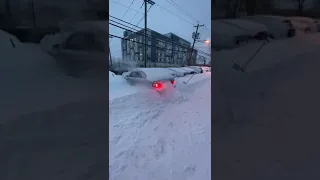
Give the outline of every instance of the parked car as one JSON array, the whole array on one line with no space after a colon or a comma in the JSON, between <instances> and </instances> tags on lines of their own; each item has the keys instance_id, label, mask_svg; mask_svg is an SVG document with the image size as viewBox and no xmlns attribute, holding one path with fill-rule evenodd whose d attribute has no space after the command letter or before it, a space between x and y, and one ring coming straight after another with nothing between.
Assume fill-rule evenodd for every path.
<instances>
[{"instance_id":1,"label":"parked car","mask_svg":"<svg viewBox=\"0 0 320 180\"><path fill-rule=\"evenodd\" d=\"M188 73L186 74L196 74L196 71L195 70L188 67L182 67L180 68L184 70Z\"/></svg>"},{"instance_id":2,"label":"parked car","mask_svg":"<svg viewBox=\"0 0 320 180\"><path fill-rule=\"evenodd\" d=\"M320 31L320 20L314 20L314 22L317 26L318 30L319 33Z\"/></svg>"},{"instance_id":3,"label":"parked car","mask_svg":"<svg viewBox=\"0 0 320 180\"><path fill-rule=\"evenodd\" d=\"M287 19L291 20L294 24L299 25L299 29L301 27L305 28L303 29L302 30L307 33L312 32L310 33L318 32L318 28L317 25L312 18L306 17L288 17Z\"/></svg>"},{"instance_id":4,"label":"parked car","mask_svg":"<svg viewBox=\"0 0 320 180\"><path fill-rule=\"evenodd\" d=\"M205 66L201 66L201 67L204 73L205 72L210 72L210 68Z\"/></svg>"},{"instance_id":5,"label":"parked car","mask_svg":"<svg viewBox=\"0 0 320 180\"><path fill-rule=\"evenodd\" d=\"M68 36L65 40L60 43L54 45L50 53L56 60L58 68L59 68L68 75L75 77L80 77L84 76L89 72L95 74L99 77L105 76L109 66L108 57L108 41L104 41L109 38L108 28L103 27L108 23L105 21L100 21L98 22L88 22L78 23L74 26L69 25L68 31L72 33Z\"/></svg>"},{"instance_id":6,"label":"parked car","mask_svg":"<svg viewBox=\"0 0 320 180\"><path fill-rule=\"evenodd\" d=\"M257 15L253 16L245 16L240 18L243 19L249 20L254 22L263 24L268 28L269 36L269 37L277 39L278 38L284 38L291 37L295 36L295 30L290 20L287 20L280 16L262 15Z\"/></svg>"},{"instance_id":7,"label":"parked car","mask_svg":"<svg viewBox=\"0 0 320 180\"><path fill-rule=\"evenodd\" d=\"M212 39L215 39L211 43L212 50L213 49L217 51L227 49L232 49L248 43L250 39L251 34L249 32L239 28L226 23L224 23L218 20L212 20L211 26L216 28L213 28L211 33L212 35Z\"/></svg>"},{"instance_id":8,"label":"parked car","mask_svg":"<svg viewBox=\"0 0 320 180\"><path fill-rule=\"evenodd\" d=\"M196 70L194 71L198 74L203 73L203 71L201 67L197 66L188 66L188 68L190 68L194 70Z\"/></svg>"},{"instance_id":9,"label":"parked car","mask_svg":"<svg viewBox=\"0 0 320 180\"><path fill-rule=\"evenodd\" d=\"M138 85L144 86L148 88L151 88L155 90L160 93L164 92L168 89L177 87L176 86L174 77L170 74L168 74L166 69L164 68L135 68L125 74L124 77L128 82L129 84L133 86Z\"/></svg>"},{"instance_id":10,"label":"parked car","mask_svg":"<svg viewBox=\"0 0 320 180\"><path fill-rule=\"evenodd\" d=\"M177 77L183 77L188 74L187 73L185 70L184 70L180 68L166 68L172 71L176 74Z\"/></svg>"},{"instance_id":11,"label":"parked car","mask_svg":"<svg viewBox=\"0 0 320 180\"><path fill-rule=\"evenodd\" d=\"M248 32L251 38L251 39L260 40L264 40L267 36L269 34L268 29L265 25L251 21L246 20L242 19L223 19L219 21L230 25Z\"/></svg>"}]
</instances>

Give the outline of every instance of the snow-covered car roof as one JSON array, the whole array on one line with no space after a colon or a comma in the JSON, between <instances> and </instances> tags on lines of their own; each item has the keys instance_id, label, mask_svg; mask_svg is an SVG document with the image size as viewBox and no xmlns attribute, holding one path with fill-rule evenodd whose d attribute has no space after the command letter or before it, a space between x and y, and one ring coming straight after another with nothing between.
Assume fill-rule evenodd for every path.
<instances>
[{"instance_id":1,"label":"snow-covered car roof","mask_svg":"<svg viewBox=\"0 0 320 180\"><path fill-rule=\"evenodd\" d=\"M150 81L154 81L165 80L174 79L174 76L172 75L172 71L169 70L164 68L136 68L131 70L132 71L141 71L145 73L146 75L146 79Z\"/></svg>"},{"instance_id":2,"label":"snow-covered car roof","mask_svg":"<svg viewBox=\"0 0 320 180\"><path fill-rule=\"evenodd\" d=\"M181 68L169 68L167 69L171 69L175 71L183 73L187 72L187 71Z\"/></svg>"},{"instance_id":3,"label":"snow-covered car roof","mask_svg":"<svg viewBox=\"0 0 320 180\"><path fill-rule=\"evenodd\" d=\"M188 68L190 68L198 72L198 73L201 72L202 68L201 70L201 67L197 66L188 66Z\"/></svg>"},{"instance_id":4,"label":"snow-covered car roof","mask_svg":"<svg viewBox=\"0 0 320 180\"><path fill-rule=\"evenodd\" d=\"M258 33L259 32L267 32L268 30L268 28L263 24L257 23L252 21L241 19L224 19L220 21L237 27L246 31L250 32L250 35L254 35Z\"/></svg>"},{"instance_id":5,"label":"snow-covered car roof","mask_svg":"<svg viewBox=\"0 0 320 180\"><path fill-rule=\"evenodd\" d=\"M185 67L180 67L190 73L191 72L195 72L195 70L191 68Z\"/></svg>"},{"instance_id":6,"label":"snow-covered car roof","mask_svg":"<svg viewBox=\"0 0 320 180\"><path fill-rule=\"evenodd\" d=\"M235 27L229 24L227 24L217 20L212 20L211 22L211 26L215 28L212 29L212 33L214 34L221 35L226 35L230 37L240 36L249 35L247 36L251 35L246 31L242 29Z\"/></svg>"}]
</instances>

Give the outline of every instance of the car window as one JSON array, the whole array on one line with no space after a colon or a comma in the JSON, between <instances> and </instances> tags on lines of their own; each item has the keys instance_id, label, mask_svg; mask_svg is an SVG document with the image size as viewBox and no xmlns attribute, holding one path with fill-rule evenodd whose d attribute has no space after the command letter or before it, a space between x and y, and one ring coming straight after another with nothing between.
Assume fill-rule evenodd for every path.
<instances>
[{"instance_id":1,"label":"car window","mask_svg":"<svg viewBox=\"0 0 320 180\"><path fill-rule=\"evenodd\" d=\"M66 49L75 50L94 51L96 51L103 50L103 49L102 45L98 43L99 42L95 40L95 35L91 32L77 32L73 34L66 39L65 46Z\"/></svg>"},{"instance_id":2,"label":"car window","mask_svg":"<svg viewBox=\"0 0 320 180\"><path fill-rule=\"evenodd\" d=\"M138 78L142 78L142 76L139 72L135 71L133 72L131 72L129 76L131 77Z\"/></svg>"}]
</instances>

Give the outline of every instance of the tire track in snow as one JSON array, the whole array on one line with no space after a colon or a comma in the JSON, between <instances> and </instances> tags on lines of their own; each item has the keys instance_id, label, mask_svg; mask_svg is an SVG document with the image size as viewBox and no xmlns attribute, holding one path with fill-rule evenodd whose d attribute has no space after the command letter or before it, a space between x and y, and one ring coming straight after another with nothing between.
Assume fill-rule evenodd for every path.
<instances>
[{"instance_id":1,"label":"tire track in snow","mask_svg":"<svg viewBox=\"0 0 320 180\"><path fill-rule=\"evenodd\" d=\"M177 84L178 91L170 99L160 99L159 97L145 94L136 94L116 99L110 103L110 130L109 128L110 136L110 140L109 145L110 149L109 153L110 163L109 169L110 173L120 174L129 168L134 168L123 162L119 162L118 159L123 159L127 160L132 159L136 162L135 167L137 169L144 169L148 168L145 160L149 159L149 162L161 159L165 154L172 152L173 151L167 148L175 148L172 143L160 138L155 144L151 145L148 149L154 149L151 151L140 151L136 146L143 140L151 138L152 137L145 137L138 139L138 137L145 131L151 128L156 132L159 126L146 126L150 123L163 112L165 108L169 108L176 106L189 100L189 99L197 89L205 84L211 78L207 78L190 85L181 84ZM144 179L149 179L156 176L155 174L148 174L150 175ZM175 127L173 123L167 125L172 127ZM191 173L186 167L186 173ZM125 177L130 179L134 179L134 177ZM155 125L159 123L151 123ZM189 169L194 169L195 167ZM193 167L193 165L189 166Z\"/></svg>"},{"instance_id":2,"label":"tire track in snow","mask_svg":"<svg viewBox=\"0 0 320 180\"><path fill-rule=\"evenodd\" d=\"M138 134L141 134L146 128L150 128L148 124L161 114L166 107L176 106L189 100L189 98L193 96L194 91L206 83L211 78L207 78L192 84L177 84L178 91L175 92L173 96L167 99L163 99L153 92L147 93L139 93L115 99L109 103L109 118L110 122L109 129L110 138L109 141L110 149L109 153L110 161L114 162L110 168L110 172L120 173L127 168L125 164L120 165L115 162L119 157L126 159L132 156L135 156L135 152L130 151L134 145L139 143L142 139L137 139ZM155 157L160 157L164 153L161 149L165 150L165 147L169 147L171 145L166 144L164 140L160 140L153 146L158 148L153 152ZM136 156L137 157L145 156L147 155L142 153Z\"/></svg>"}]
</instances>

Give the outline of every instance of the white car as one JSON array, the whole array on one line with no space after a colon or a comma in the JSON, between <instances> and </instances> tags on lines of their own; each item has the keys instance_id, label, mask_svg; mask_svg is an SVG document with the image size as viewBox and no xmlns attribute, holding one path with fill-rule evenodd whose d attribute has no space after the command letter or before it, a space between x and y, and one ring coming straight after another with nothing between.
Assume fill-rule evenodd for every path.
<instances>
[{"instance_id":1,"label":"white car","mask_svg":"<svg viewBox=\"0 0 320 180\"><path fill-rule=\"evenodd\" d=\"M123 75L130 85L134 86L137 85L145 86L145 87L154 89L156 92L161 93L171 88L176 88L174 76L170 75L172 74L167 73L167 69L163 68L135 68L128 72Z\"/></svg>"},{"instance_id":2,"label":"white car","mask_svg":"<svg viewBox=\"0 0 320 180\"><path fill-rule=\"evenodd\" d=\"M231 25L226 23L224 23L218 20L212 20L211 22L212 30L211 34L214 41L211 42L211 48L217 51L227 49L232 49L247 43L250 39L250 35L251 36L249 32Z\"/></svg>"},{"instance_id":3,"label":"white car","mask_svg":"<svg viewBox=\"0 0 320 180\"><path fill-rule=\"evenodd\" d=\"M279 16L265 15L257 15L253 16L245 16L240 18L252 21L258 23L264 24L268 29L269 37L277 39L280 38L284 38L291 37L295 36L295 30L291 21L287 20L283 17Z\"/></svg>"},{"instance_id":4,"label":"white car","mask_svg":"<svg viewBox=\"0 0 320 180\"><path fill-rule=\"evenodd\" d=\"M301 30L302 31L306 33L311 33L309 32L313 33L318 32L318 28L316 22L315 24L314 19L307 17L288 17L287 19L291 20L292 23L293 21L294 26Z\"/></svg>"},{"instance_id":5,"label":"white car","mask_svg":"<svg viewBox=\"0 0 320 180\"><path fill-rule=\"evenodd\" d=\"M263 34L266 36L268 33L268 29L264 24L258 23L255 22L242 19L223 19L219 21L222 22L243 30L248 32L249 33L251 38L258 40L262 40L260 39Z\"/></svg>"}]
</instances>

